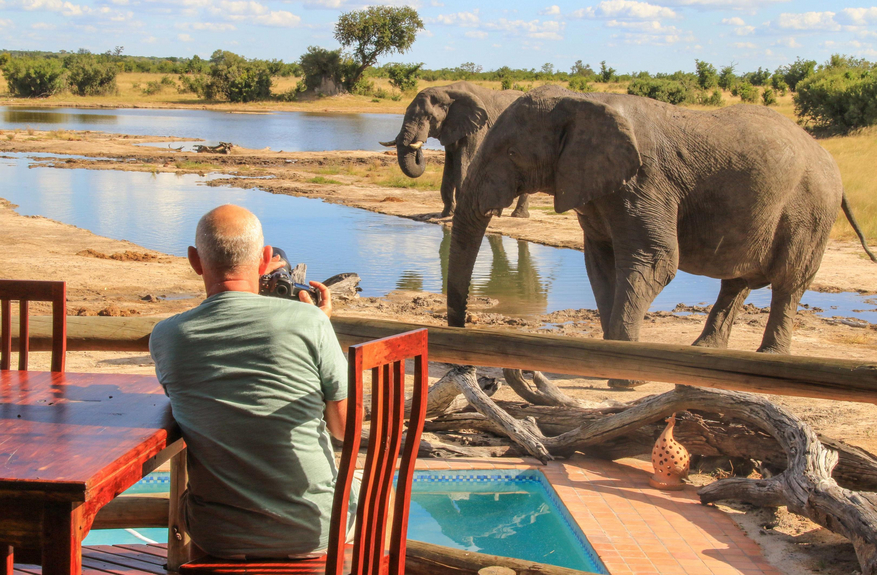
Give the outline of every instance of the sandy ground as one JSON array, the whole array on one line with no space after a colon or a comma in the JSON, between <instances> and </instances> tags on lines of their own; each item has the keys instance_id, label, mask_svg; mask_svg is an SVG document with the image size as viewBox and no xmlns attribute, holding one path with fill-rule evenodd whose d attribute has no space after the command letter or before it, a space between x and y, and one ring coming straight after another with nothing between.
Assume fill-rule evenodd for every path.
<instances>
[{"instance_id":1,"label":"sandy ground","mask_svg":"<svg viewBox=\"0 0 877 575\"><path fill-rule=\"evenodd\" d=\"M218 183L262 188L273 193L308 196L389 214L446 225L451 221L438 218L441 207L438 191L393 188L370 185L354 173L332 175L333 184L309 183L320 167L352 164L391 169L396 159L391 155L369 152L291 153L234 149L231 155L187 154L166 149L137 147L132 144L157 139L114 136L95 133L20 133L0 139L0 152L61 153L128 160L115 162L72 159L50 162L54 167L186 172L216 171L233 175ZM39 217L21 217L7 201L0 199L0 278L63 279L68 282L69 314L140 315L167 315L198 305L204 288L184 259L158 253L127 242L100 237L88 231ZM758 510L739 505L725 508L762 547L773 564L789 573L853 573L858 567L850 543L784 510ZM874 361L877 356L877 325L823 318L806 311L797 315L794 354ZM771 399L795 412L818 431L877 453L874 425L877 406L776 396ZM549 196L536 196L529 220L494 218L489 231L554 246L581 248L581 232L573 216L553 214ZM339 314L396 319L431 325L444 324L444 297L436 293L394 292L382 298L361 298L337 310ZM857 243L832 241L814 285L819 290L877 293L877 268L866 261ZM529 321L490 313L491 301L480 301L473 308L473 325L547 333L544 323L565 324L549 333L580 337L602 337L594 310L564 310ZM694 340L702 329L705 313L683 315L662 312L649 314L641 335L644 341L687 344ZM67 370L150 373L153 367L148 355L99 352L69 353ZM604 380L551 376L567 394L591 400L630 400L669 389L668 384L650 383L632 391L611 391ZM750 307L737 320L729 347L753 351L760 341L767 315L765 309ZM505 387L497 397L513 400L513 392ZM429 153L430 162L440 162L441 154ZM273 175L272 180L253 180L253 176ZM709 481L709 476L693 476L693 481ZM488 375L499 376L498 370L485 370ZM36 357L36 366L48 359Z\"/></svg>"}]
</instances>

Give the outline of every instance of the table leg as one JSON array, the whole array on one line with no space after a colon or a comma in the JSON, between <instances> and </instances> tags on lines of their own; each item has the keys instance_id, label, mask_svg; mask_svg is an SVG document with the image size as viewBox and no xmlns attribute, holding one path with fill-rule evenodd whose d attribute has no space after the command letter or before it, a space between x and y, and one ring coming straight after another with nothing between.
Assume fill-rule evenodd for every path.
<instances>
[{"instance_id":1,"label":"table leg","mask_svg":"<svg viewBox=\"0 0 877 575\"><path fill-rule=\"evenodd\" d=\"M43 531L42 570L43 575L81 575L81 563L82 517L83 505L79 504L73 505L69 503L46 503L44 508Z\"/></svg>"},{"instance_id":2,"label":"table leg","mask_svg":"<svg viewBox=\"0 0 877 575\"><path fill-rule=\"evenodd\" d=\"M0 557L3 561L2 569L0 569L0 575L13 575L13 564L14 562L13 547L8 545L0 544Z\"/></svg>"},{"instance_id":3,"label":"table leg","mask_svg":"<svg viewBox=\"0 0 877 575\"><path fill-rule=\"evenodd\" d=\"M179 566L191 560L191 541L185 526L184 513L181 503L181 498L187 487L188 482L186 456L188 452L184 449L170 459L170 481L168 530L168 564L167 568L169 572L178 572Z\"/></svg>"}]
</instances>

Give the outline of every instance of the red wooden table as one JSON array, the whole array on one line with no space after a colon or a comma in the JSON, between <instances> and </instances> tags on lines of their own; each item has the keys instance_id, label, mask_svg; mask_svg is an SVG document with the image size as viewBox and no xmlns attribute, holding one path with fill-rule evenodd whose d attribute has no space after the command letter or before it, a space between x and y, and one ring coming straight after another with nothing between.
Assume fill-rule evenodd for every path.
<instances>
[{"instance_id":1,"label":"red wooden table","mask_svg":"<svg viewBox=\"0 0 877 575\"><path fill-rule=\"evenodd\" d=\"M168 400L154 376L13 371L0 371L0 574L12 570L7 550L11 545L17 562L26 562L41 558L44 575L81 575L81 541L88 532L99 509L182 448L179 429L172 418Z\"/></svg>"}]
</instances>

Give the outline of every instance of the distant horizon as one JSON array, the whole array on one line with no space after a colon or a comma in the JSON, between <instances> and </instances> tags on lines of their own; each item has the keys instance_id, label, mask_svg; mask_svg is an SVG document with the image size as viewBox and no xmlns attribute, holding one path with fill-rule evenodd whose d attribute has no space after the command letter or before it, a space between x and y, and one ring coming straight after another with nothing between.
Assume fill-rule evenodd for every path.
<instances>
[{"instance_id":1,"label":"distant horizon","mask_svg":"<svg viewBox=\"0 0 877 575\"><path fill-rule=\"evenodd\" d=\"M720 67L734 63L738 72L753 71L760 67L772 70L802 58L823 63L836 53L877 61L877 6L846 0L831 2L812 0L611 0L534 5L517 0L468 3L457 0L420 0L413 2L388 2L416 7L425 25L409 53L389 55L378 62L422 62L427 69L453 68L470 61L488 71L503 67L539 70L546 62L567 73L577 59L597 70L602 59L619 73L694 71L696 58ZM340 13L364 7L360 1L342 0L0 0L0 31L8 50L57 52L84 49L99 54L124 45L124 55L164 58L208 58L218 48L250 58L296 61L311 45L331 49L339 48L331 33Z\"/></svg>"}]
</instances>

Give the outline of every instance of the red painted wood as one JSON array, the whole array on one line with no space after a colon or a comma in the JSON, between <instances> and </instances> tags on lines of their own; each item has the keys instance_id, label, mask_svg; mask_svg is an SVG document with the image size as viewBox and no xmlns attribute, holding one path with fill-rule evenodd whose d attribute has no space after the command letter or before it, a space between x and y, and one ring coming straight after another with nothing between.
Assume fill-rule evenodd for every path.
<instances>
[{"instance_id":1,"label":"red painted wood","mask_svg":"<svg viewBox=\"0 0 877 575\"><path fill-rule=\"evenodd\" d=\"M20 311L19 350L19 370L26 370L28 363L29 340L28 301L52 301L53 329L53 336L51 370L57 372L63 372L65 367L66 345L66 282L56 281L0 280L0 299L2 303L0 310L2 317L2 336L0 336L0 369L6 370L10 369L11 340L11 300L19 301Z\"/></svg>"},{"instance_id":2,"label":"red painted wood","mask_svg":"<svg viewBox=\"0 0 877 575\"><path fill-rule=\"evenodd\" d=\"M5 545L0 544L0 560L2 560L2 564L0 564L0 575L12 575L14 561L13 546Z\"/></svg>"},{"instance_id":3,"label":"red painted wood","mask_svg":"<svg viewBox=\"0 0 877 575\"><path fill-rule=\"evenodd\" d=\"M349 383L347 424L334 500L327 555L317 559L302 561L231 561L208 557L187 563L179 570L185 575L344 575L404 575L408 514L415 461L425 418L427 385L427 329L423 329L349 347ZM369 445L363 472L353 545L345 545L347 505L360 444L362 425L363 388L362 375L366 369L372 372L372 407ZM414 358L414 396L401 460L395 498L391 498L392 484L399 454L404 423L404 360ZM388 554L384 550L387 519L391 514L393 518Z\"/></svg>"},{"instance_id":4,"label":"red painted wood","mask_svg":"<svg viewBox=\"0 0 877 575\"><path fill-rule=\"evenodd\" d=\"M135 560L160 566L164 566L167 562L166 557L162 557L149 553L145 553L142 549L146 546L130 546L127 548L121 546L103 545L98 546L88 546L89 552L96 552Z\"/></svg>"},{"instance_id":5,"label":"red painted wood","mask_svg":"<svg viewBox=\"0 0 877 575\"><path fill-rule=\"evenodd\" d=\"M98 510L142 477L144 464L181 437L179 430L171 416L170 405L155 377L120 374L76 374L8 370L0 372L0 436L5 440L0 446L0 506L11 510L30 506L33 525L26 547L43 548L44 571L47 575L79 573L80 542L87 533ZM3 530L13 527L0 520L0 542L13 535Z\"/></svg>"}]
</instances>

